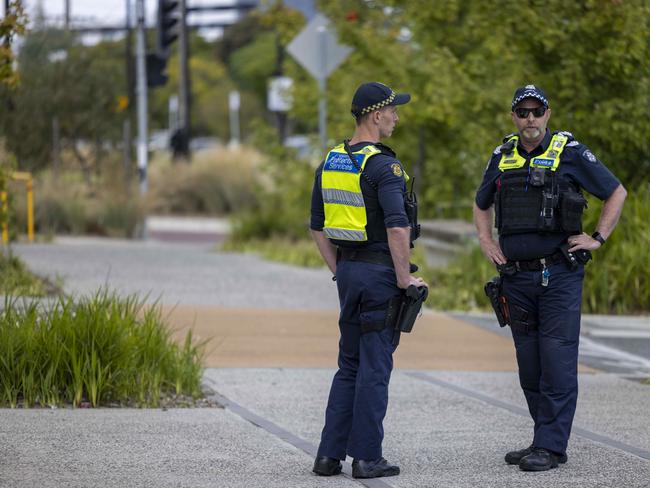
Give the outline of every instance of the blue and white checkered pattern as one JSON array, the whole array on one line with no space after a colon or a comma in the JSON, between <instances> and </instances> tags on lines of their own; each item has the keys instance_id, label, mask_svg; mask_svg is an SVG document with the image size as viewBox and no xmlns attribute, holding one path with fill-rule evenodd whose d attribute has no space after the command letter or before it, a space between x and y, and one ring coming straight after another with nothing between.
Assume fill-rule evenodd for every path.
<instances>
[{"instance_id":1,"label":"blue and white checkered pattern","mask_svg":"<svg viewBox=\"0 0 650 488\"><path fill-rule=\"evenodd\" d=\"M514 112L514 109L518 103L527 98L533 98L538 99L547 108L549 104L547 99L541 91L535 88L530 88L526 87L524 91L516 94L512 101L512 109Z\"/></svg>"}]
</instances>

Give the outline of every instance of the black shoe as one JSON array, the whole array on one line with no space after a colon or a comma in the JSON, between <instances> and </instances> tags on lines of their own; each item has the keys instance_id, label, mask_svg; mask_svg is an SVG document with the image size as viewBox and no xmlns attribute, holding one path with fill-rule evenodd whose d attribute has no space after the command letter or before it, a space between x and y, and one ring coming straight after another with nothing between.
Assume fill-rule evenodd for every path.
<instances>
[{"instance_id":1,"label":"black shoe","mask_svg":"<svg viewBox=\"0 0 650 488\"><path fill-rule=\"evenodd\" d=\"M332 458L325 456L318 456L315 460L313 470L313 472L321 476L331 476L340 474L342 470L342 466L340 460Z\"/></svg>"},{"instance_id":2,"label":"black shoe","mask_svg":"<svg viewBox=\"0 0 650 488\"><path fill-rule=\"evenodd\" d=\"M359 460L355 459L352 464L352 474L353 478L373 478L400 475L400 470L399 466L389 464L383 457L373 460Z\"/></svg>"},{"instance_id":3,"label":"black shoe","mask_svg":"<svg viewBox=\"0 0 650 488\"><path fill-rule=\"evenodd\" d=\"M513 451L508 452L505 456L505 463L513 465L518 465L522 458L532 453L533 448L532 445L525 449Z\"/></svg>"},{"instance_id":4,"label":"black shoe","mask_svg":"<svg viewBox=\"0 0 650 488\"><path fill-rule=\"evenodd\" d=\"M507 464L518 465L522 458L532 453L533 449L532 445L527 448L521 450L508 452L505 456L505 461ZM567 463L567 457L565 453L561 455L555 455L559 463Z\"/></svg>"},{"instance_id":5,"label":"black shoe","mask_svg":"<svg viewBox=\"0 0 650 488\"><path fill-rule=\"evenodd\" d=\"M519 468L524 471L545 471L558 467L559 458L556 455L546 449L540 448L533 448L532 452L522 458L519 464Z\"/></svg>"}]
</instances>

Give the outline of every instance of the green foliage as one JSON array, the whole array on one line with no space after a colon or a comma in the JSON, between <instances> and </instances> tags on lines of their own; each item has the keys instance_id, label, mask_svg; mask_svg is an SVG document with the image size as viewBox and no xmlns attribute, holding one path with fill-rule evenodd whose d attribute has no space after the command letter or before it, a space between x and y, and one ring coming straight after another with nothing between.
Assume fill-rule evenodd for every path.
<instances>
[{"instance_id":1,"label":"green foliage","mask_svg":"<svg viewBox=\"0 0 650 488\"><path fill-rule=\"evenodd\" d=\"M489 303L483 292L483 284L497 274L495 268L485 257L478 246L472 244L464 252L452 260L445 268L429 268L421 266L420 274L430 286L427 302L432 308L444 310L468 310L483 309L487 310Z\"/></svg>"},{"instance_id":2,"label":"green foliage","mask_svg":"<svg viewBox=\"0 0 650 488\"><path fill-rule=\"evenodd\" d=\"M37 233L49 235L56 234L93 234L114 237L132 237L137 226L141 223L144 213L144 205L137 197L137 190L125 181L124 174L118 166L110 171L106 170L100 180L89 183L80 171L65 171L58 174L46 170L36 176L34 184L34 209L35 229ZM15 226L21 233L26 227L27 211L25 197L13 198L13 212L16 219Z\"/></svg>"},{"instance_id":3,"label":"green foliage","mask_svg":"<svg viewBox=\"0 0 650 488\"><path fill-rule=\"evenodd\" d=\"M147 208L150 213L167 214L222 215L251 208L257 205L257 199L255 186L259 179L258 174L261 163L261 154L249 148L231 149L220 148L199 153L193 159L192 164L173 164L160 156L152 162L152 170L150 174L150 188Z\"/></svg>"},{"instance_id":4,"label":"green foliage","mask_svg":"<svg viewBox=\"0 0 650 488\"><path fill-rule=\"evenodd\" d=\"M635 313L650 311L650 263L647 258L650 247L650 193L647 184L630 190L617 228L607 240L606 244L594 252L594 261L586 266L585 284L583 293L584 309L592 313ZM583 226L589 234L596 228L601 203L592 197L589 202L590 208Z\"/></svg>"},{"instance_id":5,"label":"green foliage","mask_svg":"<svg viewBox=\"0 0 650 488\"><path fill-rule=\"evenodd\" d=\"M265 148L267 157L263 167L264 174L272 183L266 186L260 185L257 190L258 202L254 207L235 216L233 220L233 231L231 239L236 242L277 237L295 241L303 239L307 236L311 191L313 182L314 168L307 162L298 158L293 150L284 147L275 142L275 135L272 130L260 125L257 132L258 136L257 146Z\"/></svg>"},{"instance_id":6,"label":"green foliage","mask_svg":"<svg viewBox=\"0 0 650 488\"><path fill-rule=\"evenodd\" d=\"M34 301L22 301L8 297L0 314L0 405L9 407L54 406L70 404L76 407L88 401L93 407L113 403L142 406L158 406L162 395L177 394L199 397L204 344L195 345L189 332L182 347L171 341L171 331L163 319L159 306L146 307L141 299L134 296L122 298L104 289L94 295L77 299L62 298L52 304L40 305Z\"/></svg>"},{"instance_id":7,"label":"green foliage","mask_svg":"<svg viewBox=\"0 0 650 488\"><path fill-rule=\"evenodd\" d=\"M0 295L26 296L34 296L41 297L53 292L59 293L58 287L56 287L47 281L31 273L17 256L13 255L10 249L3 249L0 253Z\"/></svg>"},{"instance_id":8,"label":"green foliage","mask_svg":"<svg viewBox=\"0 0 650 488\"><path fill-rule=\"evenodd\" d=\"M316 268L325 267L324 262L314 242L306 239L294 240L278 237L264 240L255 239L246 241L240 240L239 241L229 240L222 246L221 250L227 252L231 251L257 254L268 260L300 266Z\"/></svg>"},{"instance_id":9,"label":"green foliage","mask_svg":"<svg viewBox=\"0 0 650 488\"><path fill-rule=\"evenodd\" d=\"M72 36L57 30L32 31L25 39L19 58L20 85L12 94L13 116L0 118L0 132L6 137L7 147L17 156L21 169L36 170L45 167L50 163L52 154L52 134L54 117L58 120L62 146L73 151L79 165L88 171L91 166L101 166L108 146L122 140L122 121L125 116L116 112L118 95L125 95L127 90L124 74L123 50L112 49L103 44L89 47L76 44ZM83 150L92 144L92 151Z\"/></svg>"},{"instance_id":10,"label":"green foliage","mask_svg":"<svg viewBox=\"0 0 650 488\"><path fill-rule=\"evenodd\" d=\"M3 43L0 47L0 86L4 85L12 88L18 85L19 80L19 76L14 70L14 55L11 49L11 42L15 35L22 35L25 29L26 19L21 2L16 0L8 3L8 9L4 17L0 19L0 39L3 39Z\"/></svg>"},{"instance_id":11,"label":"green foliage","mask_svg":"<svg viewBox=\"0 0 650 488\"><path fill-rule=\"evenodd\" d=\"M585 0L569 3L559 0L522 3L514 0L432 2L425 0L390 0L367 2L363 0L330 0L318 2L321 10L334 22L341 40L355 50L328 81L328 128L333 141L347 137L353 128L348 109L354 90L362 82L376 79L413 95L412 103L400 108L401 123L388 143L396 149L410 173L418 175L422 216L432 216L436 203L471 199L489 154L504 135L514 130L509 115L513 89L528 83L537 83L548 91L553 111L550 128L570 131L604 161L628 187L646 179L650 171L650 141L639 134L650 133L650 120L642 114L650 104L650 46L647 35L650 25L650 4L642 0L600 2ZM313 82L296 83L294 115L316 121L317 92ZM346 19L352 9L358 14L356 22Z\"/></svg>"}]
</instances>

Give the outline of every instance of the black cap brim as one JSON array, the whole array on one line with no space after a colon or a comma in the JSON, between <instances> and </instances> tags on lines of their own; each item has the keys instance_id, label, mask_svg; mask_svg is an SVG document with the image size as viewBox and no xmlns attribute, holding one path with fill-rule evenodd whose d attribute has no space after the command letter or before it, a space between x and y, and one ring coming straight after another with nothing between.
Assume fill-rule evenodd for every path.
<instances>
[{"instance_id":1,"label":"black cap brim","mask_svg":"<svg viewBox=\"0 0 650 488\"><path fill-rule=\"evenodd\" d=\"M411 95L407 93L397 93L393 101L390 105L402 105L408 103L411 99Z\"/></svg>"}]
</instances>

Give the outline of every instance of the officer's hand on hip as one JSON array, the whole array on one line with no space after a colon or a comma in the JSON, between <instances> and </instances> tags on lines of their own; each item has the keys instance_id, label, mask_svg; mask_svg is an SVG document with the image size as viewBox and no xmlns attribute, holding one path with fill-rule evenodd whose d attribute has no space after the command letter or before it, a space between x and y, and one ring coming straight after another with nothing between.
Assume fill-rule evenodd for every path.
<instances>
[{"instance_id":1,"label":"officer's hand on hip","mask_svg":"<svg viewBox=\"0 0 650 488\"><path fill-rule=\"evenodd\" d=\"M503 254L498 243L491 236L483 238L479 238L480 246L484 254L492 263L497 264L505 264L507 261L506 257Z\"/></svg>"},{"instance_id":2,"label":"officer's hand on hip","mask_svg":"<svg viewBox=\"0 0 650 488\"><path fill-rule=\"evenodd\" d=\"M573 252L580 249L591 250L595 250L601 247L601 243L587 234L583 232L582 234L570 236L567 241L571 247L569 248L569 252Z\"/></svg>"},{"instance_id":3,"label":"officer's hand on hip","mask_svg":"<svg viewBox=\"0 0 650 488\"><path fill-rule=\"evenodd\" d=\"M428 287L427 283L421 278L409 275L409 280L406 282L402 282L398 281L397 286L401 289L406 289L411 285L413 285L417 287L421 287L423 286Z\"/></svg>"}]
</instances>

